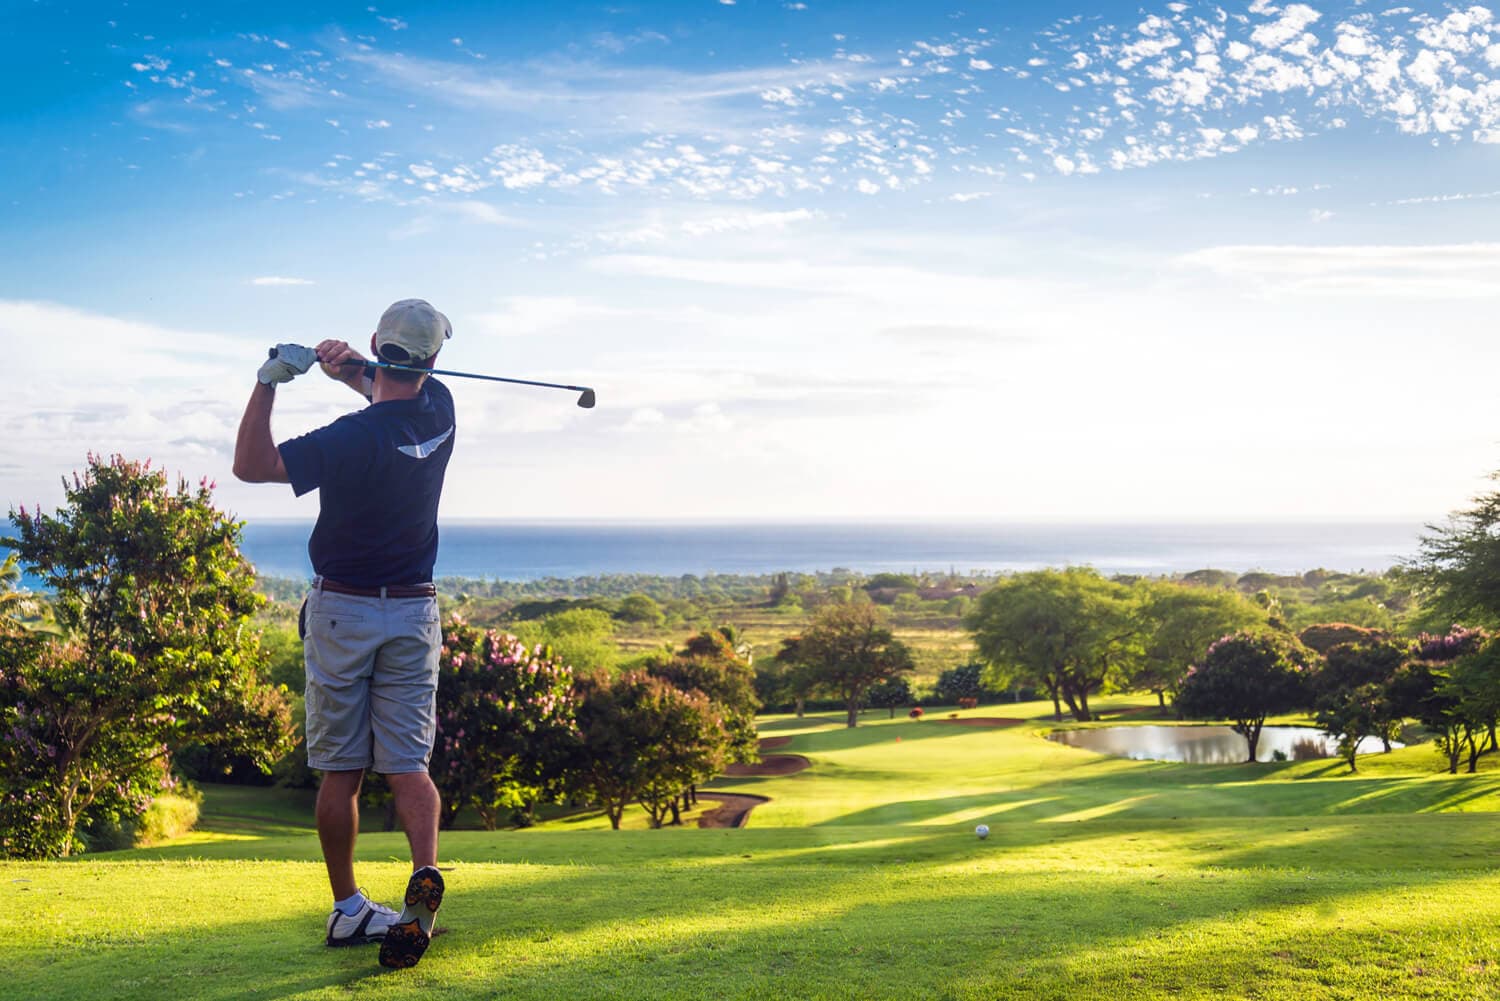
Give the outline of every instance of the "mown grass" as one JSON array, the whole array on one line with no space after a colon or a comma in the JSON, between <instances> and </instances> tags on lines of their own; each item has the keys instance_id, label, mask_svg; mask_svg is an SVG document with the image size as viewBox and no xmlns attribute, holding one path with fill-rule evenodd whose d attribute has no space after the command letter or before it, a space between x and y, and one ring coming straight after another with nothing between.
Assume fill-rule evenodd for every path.
<instances>
[{"instance_id":1,"label":"mown grass","mask_svg":"<svg viewBox=\"0 0 1500 1001\"><path fill-rule=\"evenodd\" d=\"M26 997L570 998L1487 998L1500 995L1499 771L1446 777L1429 747L1362 759L1359 776L1323 762L1207 767L1119 761L1046 742L1044 719L998 730L876 718L850 732L828 713L807 720L766 719L764 733L794 737L786 751L808 755L814 767L793 776L716 782L716 787L773 796L743 830L590 831L580 819L522 832L444 834L450 893L438 923L448 929L415 971L381 973L370 949L326 950L320 943L328 893L304 798L266 790L209 790L198 840L70 862L0 866L10 905L0 912L7 996ZM376 897L392 897L405 880L401 835L369 832L360 839L360 876ZM971 714L1039 716L1036 704ZM971 833L981 820L993 831L984 842Z\"/></svg>"}]
</instances>

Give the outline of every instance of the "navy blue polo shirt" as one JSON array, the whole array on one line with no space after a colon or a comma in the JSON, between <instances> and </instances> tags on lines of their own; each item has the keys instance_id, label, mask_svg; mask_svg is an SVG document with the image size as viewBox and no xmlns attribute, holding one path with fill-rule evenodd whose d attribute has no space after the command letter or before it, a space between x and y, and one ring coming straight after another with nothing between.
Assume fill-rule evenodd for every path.
<instances>
[{"instance_id":1,"label":"navy blue polo shirt","mask_svg":"<svg viewBox=\"0 0 1500 1001\"><path fill-rule=\"evenodd\" d=\"M438 548L437 512L445 471L454 446L455 418L452 396L443 384L428 376L417 397L375 403L308 434L281 443L278 447L293 490L299 496L319 488L321 510L307 548L314 569L320 576L362 588L430 582Z\"/></svg>"}]
</instances>

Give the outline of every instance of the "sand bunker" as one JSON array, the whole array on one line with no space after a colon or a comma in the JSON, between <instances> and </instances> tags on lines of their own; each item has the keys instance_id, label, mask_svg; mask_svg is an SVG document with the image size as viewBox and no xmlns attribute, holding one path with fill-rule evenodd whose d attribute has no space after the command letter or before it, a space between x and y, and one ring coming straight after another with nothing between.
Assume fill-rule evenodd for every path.
<instances>
[{"instance_id":1,"label":"sand bunker","mask_svg":"<svg viewBox=\"0 0 1500 1001\"><path fill-rule=\"evenodd\" d=\"M723 774L733 777L768 776L783 776L796 773L810 766L810 761L801 755L787 754L763 755L760 762L749 764L738 763L727 765Z\"/></svg>"},{"instance_id":2,"label":"sand bunker","mask_svg":"<svg viewBox=\"0 0 1500 1001\"><path fill-rule=\"evenodd\" d=\"M759 740L759 750L764 751L773 750L785 746L790 743L793 738L790 736L776 736L772 737L764 737Z\"/></svg>"}]
</instances>

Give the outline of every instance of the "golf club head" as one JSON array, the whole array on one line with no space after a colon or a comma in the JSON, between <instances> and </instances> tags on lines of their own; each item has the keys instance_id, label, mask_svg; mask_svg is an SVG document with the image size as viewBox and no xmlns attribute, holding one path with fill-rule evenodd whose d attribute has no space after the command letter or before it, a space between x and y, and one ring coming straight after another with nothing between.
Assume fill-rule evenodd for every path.
<instances>
[{"instance_id":1,"label":"golf club head","mask_svg":"<svg viewBox=\"0 0 1500 1001\"><path fill-rule=\"evenodd\" d=\"M595 391L592 389L585 389L578 399L577 404L580 408L591 409L595 406L596 402Z\"/></svg>"}]
</instances>

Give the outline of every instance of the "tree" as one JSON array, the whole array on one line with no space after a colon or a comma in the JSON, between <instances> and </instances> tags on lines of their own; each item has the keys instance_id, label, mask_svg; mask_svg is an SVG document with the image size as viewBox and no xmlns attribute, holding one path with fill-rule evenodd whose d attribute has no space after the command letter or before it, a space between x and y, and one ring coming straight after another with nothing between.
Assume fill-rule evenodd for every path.
<instances>
[{"instance_id":1,"label":"tree","mask_svg":"<svg viewBox=\"0 0 1500 1001\"><path fill-rule=\"evenodd\" d=\"M1421 536L1418 557L1404 566L1428 610L1448 621L1491 627L1500 626L1500 491L1491 491L1475 498L1470 508L1452 513L1445 525L1428 525L1429 534ZM1500 481L1500 471L1490 474L1491 481Z\"/></svg>"},{"instance_id":2,"label":"tree","mask_svg":"<svg viewBox=\"0 0 1500 1001\"><path fill-rule=\"evenodd\" d=\"M53 595L55 615L64 638L24 639L5 646L0 663L0 770L7 851L23 854L70 854L80 822L97 819L131 819L146 807L175 751L194 741L245 755L265 770L294 742L285 692L259 682L260 652L248 619L263 600L255 591L254 571L239 552L241 526L213 507L210 484L168 486L167 476L140 462L90 457L87 471L65 484L66 504L54 514L11 512L16 538L3 540ZM26 797L45 799L45 809L25 809ZM17 834L17 819L34 827Z\"/></svg>"},{"instance_id":3,"label":"tree","mask_svg":"<svg viewBox=\"0 0 1500 1001\"><path fill-rule=\"evenodd\" d=\"M872 686L913 669L912 657L906 646L895 639L884 623L884 614L871 604L830 605L820 611L801 639L797 654L817 678L820 686L838 693L846 705L848 727L857 727L858 714L866 693Z\"/></svg>"},{"instance_id":4,"label":"tree","mask_svg":"<svg viewBox=\"0 0 1500 1001\"><path fill-rule=\"evenodd\" d=\"M523 825L531 824L536 805L560 794L570 754L577 736L572 671L545 646L530 649L513 636L478 629L454 615L445 625L439 664L436 741L429 771L443 798L443 827L450 826L464 807L474 807L487 831L495 829L504 810Z\"/></svg>"},{"instance_id":5,"label":"tree","mask_svg":"<svg viewBox=\"0 0 1500 1001\"><path fill-rule=\"evenodd\" d=\"M1160 706L1165 706L1167 694L1174 693L1188 667L1201 656L1211 643L1223 636L1267 622L1264 611L1237 592L1165 583L1143 584L1143 598L1137 609L1144 639L1141 660L1128 681L1132 688L1143 688L1157 695Z\"/></svg>"},{"instance_id":6,"label":"tree","mask_svg":"<svg viewBox=\"0 0 1500 1001\"><path fill-rule=\"evenodd\" d=\"M1494 748L1496 723L1500 715L1500 644L1476 631L1456 629L1444 636L1422 634L1416 646L1417 658L1403 665L1390 684L1390 697L1396 711L1416 718L1434 734L1434 746L1445 759L1449 773L1456 773L1461 760L1467 752L1469 772L1477 771L1477 759L1485 750Z\"/></svg>"},{"instance_id":7,"label":"tree","mask_svg":"<svg viewBox=\"0 0 1500 1001\"><path fill-rule=\"evenodd\" d=\"M755 691L755 677L753 669L732 643L734 632L729 626L713 630L706 630L689 639L682 649L670 657L656 657L647 661L645 667L648 674L661 678L683 691L703 693L721 716L728 738L727 756L730 762L755 762L759 756L755 716L761 705Z\"/></svg>"},{"instance_id":8,"label":"tree","mask_svg":"<svg viewBox=\"0 0 1500 1001\"><path fill-rule=\"evenodd\" d=\"M1134 614L1128 587L1105 579L1091 569L1071 568L1063 571L1045 570L1017 574L996 584L980 596L977 607L964 619L981 656L988 662L985 683L1003 689L1017 682L1045 689L1053 699L1055 716L1061 720L1061 703L1065 701L1077 721L1091 721L1088 697L1123 680L1139 656L1140 623Z\"/></svg>"},{"instance_id":9,"label":"tree","mask_svg":"<svg viewBox=\"0 0 1500 1001\"><path fill-rule=\"evenodd\" d=\"M901 676L888 678L869 689L867 696L868 704L875 708L888 708L890 718L894 719L894 712L896 708L910 703L914 697L908 679Z\"/></svg>"},{"instance_id":10,"label":"tree","mask_svg":"<svg viewBox=\"0 0 1500 1001\"><path fill-rule=\"evenodd\" d=\"M539 620L516 623L512 627L514 634L525 643L532 646L540 644L550 646L555 657L568 665L578 674L612 669L618 656L618 649L613 639L615 624L609 613L597 608L574 607L548 614Z\"/></svg>"},{"instance_id":11,"label":"tree","mask_svg":"<svg viewBox=\"0 0 1500 1001\"><path fill-rule=\"evenodd\" d=\"M973 699L976 705L981 698L988 693L982 682L983 664L971 663L947 670L941 673L935 686L933 698L936 703L946 705L960 705L960 700Z\"/></svg>"},{"instance_id":12,"label":"tree","mask_svg":"<svg viewBox=\"0 0 1500 1001\"><path fill-rule=\"evenodd\" d=\"M1407 645L1386 640L1377 640L1360 643L1342 643L1327 649L1322 665L1313 678L1317 722L1331 736L1339 739L1339 752L1352 772L1357 770L1355 758L1359 744L1366 735L1379 737L1388 751L1399 729L1401 717L1390 695L1392 681L1408 657Z\"/></svg>"},{"instance_id":13,"label":"tree","mask_svg":"<svg viewBox=\"0 0 1500 1001\"><path fill-rule=\"evenodd\" d=\"M634 592L621 600L619 609L615 613L616 618L625 622L645 624L649 626L660 626L665 620L665 615L658 603L648 595Z\"/></svg>"},{"instance_id":14,"label":"tree","mask_svg":"<svg viewBox=\"0 0 1500 1001\"><path fill-rule=\"evenodd\" d=\"M1483 752L1498 750L1496 730L1500 715L1500 640L1491 639L1477 650L1462 656L1454 663L1449 680L1449 691L1456 698L1459 714L1464 719L1469 756L1467 772L1477 772L1477 759Z\"/></svg>"},{"instance_id":15,"label":"tree","mask_svg":"<svg viewBox=\"0 0 1500 1001\"><path fill-rule=\"evenodd\" d=\"M1195 718L1231 720L1233 730L1248 739L1248 762L1255 762L1260 733L1267 715L1289 712L1306 706L1310 699L1309 681L1311 653L1294 640L1279 633L1254 634L1241 632L1212 643L1201 662L1188 670L1175 703L1182 715Z\"/></svg>"},{"instance_id":16,"label":"tree","mask_svg":"<svg viewBox=\"0 0 1500 1001\"><path fill-rule=\"evenodd\" d=\"M646 810L652 828L661 828L670 814L674 824L680 823L680 805L690 790L722 771L730 742L719 713L704 693L670 688L652 693L647 701L638 705L637 710L654 729L654 751L646 766L637 799Z\"/></svg>"},{"instance_id":17,"label":"tree","mask_svg":"<svg viewBox=\"0 0 1500 1001\"><path fill-rule=\"evenodd\" d=\"M674 799L693 783L704 781L722 769L728 737L702 693L681 691L666 681L636 670L611 678L596 676L579 679L576 717L580 736L572 758L571 782L576 791L600 801L614 829L618 829L627 804L639 799L647 809L654 827L661 826Z\"/></svg>"},{"instance_id":18,"label":"tree","mask_svg":"<svg viewBox=\"0 0 1500 1001\"><path fill-rule=\"evenodd\" d=\"M806 700L817 691L819 680L814 667L806 662L802 655L802 636L784 638L776 655L761 662L756 668L756 692L762 703L769 705L790 702L798 718L804 717Z\"/></svg>"}]
</instances>

